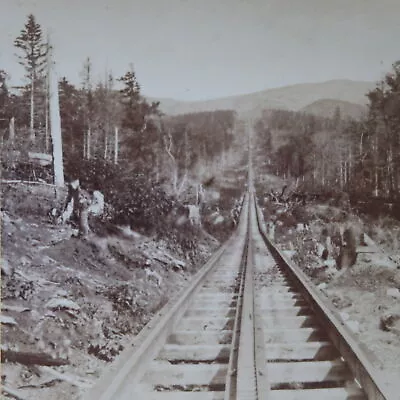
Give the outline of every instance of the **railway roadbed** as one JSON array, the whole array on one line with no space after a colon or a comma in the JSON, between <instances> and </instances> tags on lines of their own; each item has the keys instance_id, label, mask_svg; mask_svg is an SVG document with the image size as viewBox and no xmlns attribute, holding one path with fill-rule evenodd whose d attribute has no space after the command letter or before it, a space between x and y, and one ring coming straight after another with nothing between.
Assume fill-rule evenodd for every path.
<instances>
[{"instance_id":1,"label":"railway roadbed","mask_svg":"<svg viewBox=\"0 0 400 400\"><path fill-rule=\"evenodd\" d=\"M289 262L266 238L259 222L259 212L251 191L245 197L238 229L228 242L216 253L195 277L190 286L177 296L176 300L168 304L143 330L132 344L132 349L125 351L99 383L87 393L86 400L131 399L166 400L173 399L206 400L217 399L294 400L396 400L395 396L389 392L356 340L321 299L320 294L300 269Z\"/></svg>"}]
</instances>

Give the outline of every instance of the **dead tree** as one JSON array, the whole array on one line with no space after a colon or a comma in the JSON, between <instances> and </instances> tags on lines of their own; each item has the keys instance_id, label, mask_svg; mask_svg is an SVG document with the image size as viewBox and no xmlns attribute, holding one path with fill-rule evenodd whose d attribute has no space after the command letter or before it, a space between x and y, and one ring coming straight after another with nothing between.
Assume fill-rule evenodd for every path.
<instances>
[{"instance_id":1,"label":"dead tree","mask_svg":"<svg viewBox=\"0 0 400 400\"><path fill-rule=\"evenodd\" d=\"M57 77L54 69L54 65L49 67L50 80L49 78L50 110L50 126L53 149L53 159L54 181L55 186L64 186L63 152L62 149L61 121L59 104L58 83Z\"/></svg>"},{"instance_id":2,"label":"dead tree","mask_svg":"<svg viewBox=\"0 0 400 400\"><path fill-rule=\"evenodd\" d=\"M181 180L180 184L178 186L179 176L179 171L178 162L176 158L172 153L173 145L173 141L172 136L170 131L164 135L164 147L166 152L168 156L172 162L172 185L174 193L178 198L186 184L187 176L187 170Z\"/></svg>"}]
</instances>

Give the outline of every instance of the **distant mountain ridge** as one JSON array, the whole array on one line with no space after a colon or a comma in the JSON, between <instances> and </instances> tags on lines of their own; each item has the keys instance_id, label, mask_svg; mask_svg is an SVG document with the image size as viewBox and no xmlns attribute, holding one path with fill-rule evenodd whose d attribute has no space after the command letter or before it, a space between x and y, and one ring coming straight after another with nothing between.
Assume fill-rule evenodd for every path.
<instances>
[{"instance_id":1,"label":"distant mountain ridge","mask_svg":"<svg viewBox=\"0 0 400 400\"><path fill-rule=\"evenodd\" d=\"M327 82L317 83L305 83L265 90L253 93L228 97L207 100L205 101L181 101L172 99L154 98L149 98L149 100L156 101L160 101L161 110L165 113L171 115L186 113L206 111L211 111L219 109L231 109L236 110L239 114L252 116L260 114L263 109L284 109L298 111L319 100L326 99L336 100L363 105L367 103L366 93L375 88L375 82L344 80L332 80Z\"/></svg>"},{"instance_id":2,"label":"distant mountain ridge","mask_svg":"<svg viewBox=\"0 0 400 400\"><path fill-rule=\"evenodd\" d=\"M314 102L301 109L300 111L322 117L328 118L332 118L339 107L341 117L349 117L355 119L360 119L365 116L368 110L366 106L361 104L358 104L346 101L334 99L322 99Z\"/></svg>"}]
</instances>

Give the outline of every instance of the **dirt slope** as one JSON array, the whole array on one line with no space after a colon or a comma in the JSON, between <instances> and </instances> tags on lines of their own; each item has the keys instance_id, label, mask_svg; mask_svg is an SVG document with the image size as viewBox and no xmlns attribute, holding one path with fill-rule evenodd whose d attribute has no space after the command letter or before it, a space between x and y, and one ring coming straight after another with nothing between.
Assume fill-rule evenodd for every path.
<instances>
[{"instance_id":1,"label":"dirt slope","mask_svg":"<svg viewBox=\"0 0 400 400\"><path fill-rule=\"evenodd\" d=\"M195 271L219 244L209 236L205 236L198 247L195 265L180 254L174 254L168 243L150 238L127 229L101 236L92 234L85 240L74 237L74 230L69 226L54 225L46 213L57 201L50 189L20 187L19 189L5 190L2 207L2 343L3 355L13 356L22 352L42 353L67 365L54 367L28 366L3 360L2 373L3 384L19 391L24 398L35 399L77 399L84 390L93 383L107 363L112 360L168 300L171 293L176 293L186 284ZM25 362L30 358L25 356Z\"/></svg>"},{"instance_id":2,"label":"dirt slope","mask_svg":"<svg viewBox=\"0 0 400 400\"><path fill-rule=\"evenodd\" d=\"M275 223L275 242L298 266L304 270L319 288L322 296L329 300L340 314L341 319L366 350L372 363L380 372L384 381L397 393L400 388L398 381L400 374L400 250L400 223L387 217L376 220L361 218L353 213L333 205L311 203L305 206L297 205L283 211L284 205L276 205L260 200L263 204L265 219ZM357 260L353 266L338 270L335 262L340 252L340 232L350 227L354 231L357 242ZM360 239L361 233L368 233L374 240L377 248L362 246ZM321 249L325 247L327 233L331 239L331 247L328 261L322 260ZM304 224L308 224L309 229L304 229Z\"/></svg>"}]
</instances>

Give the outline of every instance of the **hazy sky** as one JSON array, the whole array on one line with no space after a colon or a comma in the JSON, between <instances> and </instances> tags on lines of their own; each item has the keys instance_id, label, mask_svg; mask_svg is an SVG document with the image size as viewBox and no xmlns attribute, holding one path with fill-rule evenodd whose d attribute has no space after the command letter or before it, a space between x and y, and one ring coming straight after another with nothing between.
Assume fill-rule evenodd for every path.
<instances>
[{"instance_id":1,"label":"hazy sky","mask_svg":"<svg viewBox=\"0 0 400 400\"><path fill-rule=\"evenodd\" d=\"M322 81L339 78L378 81L390 69L393 62L400 58L400 0L113 0L0 0L0 67L11 73L14 84L24 75L14 56L13 41L25 23L27 14L33 13L44 29L52 32L52 39L55 49L59 75L64 75L74 83L79 83L83 61L88 55L93 60L96 79L102 77L106 68L112 69L115 76L121 76L132 62L145 95L191 100L211 98L251 92L296 83Z\"/></svg>"}]
</instances>

